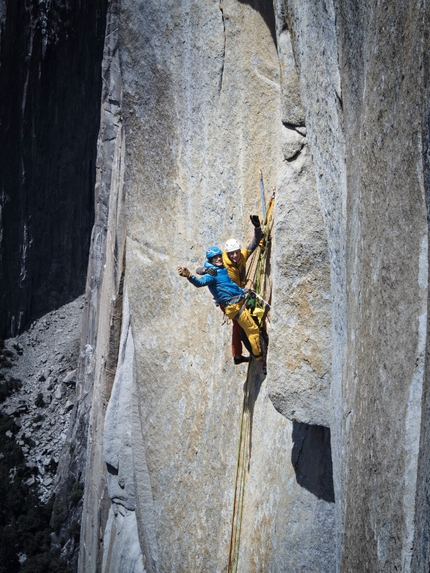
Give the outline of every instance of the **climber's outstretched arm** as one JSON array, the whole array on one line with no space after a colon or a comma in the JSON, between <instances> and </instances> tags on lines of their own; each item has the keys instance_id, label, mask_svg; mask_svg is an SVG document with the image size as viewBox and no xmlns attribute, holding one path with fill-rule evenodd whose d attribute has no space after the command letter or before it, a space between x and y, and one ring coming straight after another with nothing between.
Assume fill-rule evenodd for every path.
<instances>
[{"instance_id":1,"label":"climber's outstretched arm","mask_svg":"<svg viewBox=\"0 0 430 573\"><path fill-rule=\"evenodd\" d=\"M179 275L183 277L188 279L194 286L198 288L200 287L207 286L216 280L215 278L208 274L206 274L201 277L197 277L194 275L192 275L188 268L180 266L177 269Z\"/></svg>"},{"instance_id":2,"label":"climber's outstretched arm","mask_svg":"<svg viewBox=\"0 0 430 573\"><path fill-rule=\"evenodd\" d=\"M247 247L248 251L252 252L255 250L259 243L262 237L262 231L260 221L258 215L251 215L250 218L252 225L253 223L254 229L254 236L251 242Z\"/></svg>"}]
</instances>

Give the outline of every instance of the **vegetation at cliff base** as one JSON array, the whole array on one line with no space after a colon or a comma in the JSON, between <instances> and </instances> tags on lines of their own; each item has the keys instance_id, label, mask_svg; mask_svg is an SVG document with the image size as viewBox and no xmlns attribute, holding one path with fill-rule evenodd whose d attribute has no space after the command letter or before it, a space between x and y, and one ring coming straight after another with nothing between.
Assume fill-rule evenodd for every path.
<instances>
[{"instance_id":1,"label":"vegetation at cliff base","mask_svg":"<svg viewBox=\"0 0 430 573\"><path fill-rule=\"evenodd\" d=\"M58 553L51 551L51 534L53 530L49 524L52 512L53 498L46 504L41 503L37 495L35 488L27 485L27 481L32 482L32 469L26 466L23 453L14 438L19 428L11 417L0 414L0 497L2 501L0 505L0 573L68 573L69 569Z\"/></svg>"}]
</instances>

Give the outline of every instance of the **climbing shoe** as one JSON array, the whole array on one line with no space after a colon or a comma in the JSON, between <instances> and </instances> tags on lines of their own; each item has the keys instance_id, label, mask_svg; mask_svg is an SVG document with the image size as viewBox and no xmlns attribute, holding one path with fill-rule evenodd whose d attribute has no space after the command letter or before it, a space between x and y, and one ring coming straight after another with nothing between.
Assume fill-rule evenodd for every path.
<instances>
[{"instance_id":1,"label":"climbing shoe","mask_svg":"<svg viewBox=\"0 0 430 573\"><path fill-rule=\"evenodd\" d=\"M250 361L250 357L241 356L239 357L234 357L234 364L237 365L238 365L242 363L246 363Z\"/></svg>"}]
</instances>

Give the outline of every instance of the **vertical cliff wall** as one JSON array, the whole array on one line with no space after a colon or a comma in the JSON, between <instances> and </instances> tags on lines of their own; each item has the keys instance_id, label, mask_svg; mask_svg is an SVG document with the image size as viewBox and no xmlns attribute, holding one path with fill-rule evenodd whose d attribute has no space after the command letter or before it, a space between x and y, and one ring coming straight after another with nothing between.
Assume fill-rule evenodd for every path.
<instances>
[{"instance_id":1,"label":"vertical cliff wall","mask_svg":"<svg viewBox=\"0 0 430 573\"><path fill-rule=\"evenodd\" d=\"M244 500L236 562L238 572L428 571L429 474L428 341L428 187L429 161L428 8L425 2L214 0L115 0L106 4L0 2L1 62L1 320L2 336L17 332L32 318L80 294L87 271L86 297L75 409L68 447L60 461L58 500L67 495L67 476L85 477L79 568L80 572L228 571L240 424L247 367L234 367L230 353L230 328L204 288L197 290L175 273L178 263L193 269L203 262L206 248L234 236L246 244L252 235L248 214L260 213L259 172L263 169L267 193L276 190L269 279L272 289L267 376L253 366ZM86 271L89 227L95 217Z\"/></svg>"},{"instance_id":2,"label":"vertical cliff wall","mask_svg":"<svg viewBox=\"0 0 430 573\"><path fill-rule=\"evenodd\" d=\"M331 2L301 4L293 1L285 3L300 79L302 98L331 255L332 291L334 298L333 329L332 434L337 515L338 569L342 571L424 571L429 567L425 528L429 512L425 494L428 489L426 430L428 424L426 379L428 274L428 46L425 28L429 21L427 4Z\"/></svg>"},{"instance_id":3,"label":"vertical cliff wall","mask_svg":"<svg viewBox=\"0 0 430 573\"><path fill-rule=\"evenodd\" d=\"M175 276L174 267L179 261L193 267L201 263L205 247L234 235L247 238L247 214L258 209L257 173L263 167L267 186L277 188L272 264L273 304L269 326L270 343L267 379L255 378L257 394L253 412L252 448L244 510L239 569L249 571L424 570L429 557L425 548L427 430L425 364L427 333L427 66L424 29L427 16L425 5L302 3L236 2L132 5L123 0L118 16L125 154L124 178L126 243L122 340L116 376L106 415L93 411L99 422L89 447L96 468L103 468L100 446L103 434L107 492L111 500L108 519L98 516L88 488L83 536L94 541L82 546L81 566L102 561L101 570L223 570L227 559L243 369L233 369L228 354L229 333L206 296ZM104 547L96 543L98 527L104 529ZM95 473L90 462L87 487ZM118 424L129 413L127 424Z\"/></svg>"},{"instance_id":4,"label":"vertical cliff wall","mask_svg":"<svg viewBox=\"0 0 430 573\"><path fill-rule=\"evenodd\" d=\"M423 118L425 114L425 60L420 38L425 12L422 6L403 14L365 4L340 8L330 3L315 5L225 2L221 4L139 5L138 9L123 1L118 15L125 156L123 179L127 201L124 294L121 347L111 395L104 370L94 381L94 404L83 534L88 543L82 545L81 570L99 564L102 570L223 570L227 559L241 390L226 350L229 334L204 293L196 291L173 274L176 263L200 264L206 247L232 235L247 236L246 215L258 207L256 184L258 170L263 166L268 186L277 188L273 259L273 300L267 381L256 376L257 397L253 409L252 443L239 561L241 570L330 571L383 570L398 566L411 571L413 558L423 568L427 555L412 552L412 543L419 545L426 519L424 506L416 522L413 500L424 492L425 470L418 474L423 401L427 286L427 233ZM108 517L100 516L94 503L102 489L112 499ZM393 53L414 53L390 76L385 73ZM106 488L90 483L106 463ZM330 438L334 447L334 491L332 487ZM379 24L382 18L388 29L398 31L394 40ZM103 552L97 541L100 527L104 530ZM101 365L105 358L96 350L93 359ZM106 416L99 400L109 399ZM412 77L418 78L418 86L411 91ZM336 525L332 519L336 498ZM400 147L406 157L399 163Z\"/></svg>"},{"instance_id":5,"label":"vertical cliff wall","mask_svg":"<svg viewBox=\"0 0 430 573\"><path fill-rule=\"evenodd\" d=\"M350 570L361 563L372 562L374 570L390 570L396 565L404 570L417 571L412 559L418 557L423 532L416 529L415 507L417 495L423 484L417 483L417 468L419 461L421 424L426 423L423 402L428 331L427 322L428 293L428 189L424 183L427 171L425 148L428 134L426 93L428 46L423 45L426 5L407 6L387 4L375 7L365 4L359 10L363 40L350 32L353 15L349 9L339 11L342 80L345 125L348 198L347 257L348 334L347 346L350 359L344 367L344 417L340 422L344 439L349 445L346 461L348 485L342 509L345 531L342 565ZM372 522L365 554L352 540ZM397 66L391 66L394 53ZM422 562L419 571L429 567Z\"/></svg>"},{"instance_id":6,"label":"vertical cliff wall","mask_svg":"<svg viewBox=\"0 0 430 573\"><path fill-rule=\"evenodd\" d=\"M0 255L1 259L0 282L0 337L12 336L29 326L30 321L74 299L84 291L88 259L89 242L94 216L94 192L97 133L99 129L101 80L100 73L105 23L106 2L102 0L90 3L62 1L42 2L20 0L3 6L0 10L1 25L0 132Z\"/></svg>"},{"instance_id":7,"label":"vertical cliff wall","mask_svg":"<svg viewBox=\"0 0 430 573\"><path fill-rule=\"evenodd\" d=\"M108 278L125 253L121 339L114 383L110 389L106 335L95 329L96 344L87 345L92 366L81 378L92 402L80 564L80 570L125 571L212 571L227 570L245 367L234 368L230 353L230 329L206 292L197 290L176 275L176 264L183 263L192 269L203 262L206 248L236 235L245 245L252 235L248 214L260 213L259 172L263 168L267 190L277 189L274 241L273 295L281 312L274 312L269 331L274 340L267 380L257 372L252 380L255 393L240 547L238 570L301 570L330 571L334 568L332 479L328 411L331 351L331 308L327 243L318 201L289 37L271 3L248 4L225 0L222 4L207 2L121 3L118 14L113 12L107 46L119 29L118 44L109 52L105 51L105 62L120 62L121 93L116 97L106 92L105 102L117 101L123 136L116 140L110 156L124 150L124 165L114 204L124 190L127 204L118 221L118 211L109 207L101 270L99 280L89 282L96 314L106 323L118 286ZM297 401L295 423L280 414L291 405L281 396L290 372L295 379L295 397L299 396L301 378L305 396ZM100 194L111 179L108 156L100 145ZM108 234L117 225L126 232L125 244ZM294 275L287 268L290 243L297 263ZM283 349L284 329L290 329L291 356ZM108 516L99 509L99 499L111 498ZM317 387L318 405L312 401L312 389ZM305 222L309 218L314 222L311 232ZM105 115L101 124L108 125L111 117ZM273 390L270 394L268 381L272 374ZM294 339L295 331L307 347Z\"/></svg>"}]
</instances>

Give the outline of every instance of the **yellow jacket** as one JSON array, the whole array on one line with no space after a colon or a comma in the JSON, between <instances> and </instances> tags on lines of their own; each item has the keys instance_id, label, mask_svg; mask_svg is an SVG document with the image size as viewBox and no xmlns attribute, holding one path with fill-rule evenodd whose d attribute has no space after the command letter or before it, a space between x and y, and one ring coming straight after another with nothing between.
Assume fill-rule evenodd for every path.
<instances>
[{"instance_id":1,"label":"yellow jacket","mask_svg":"<svg viewBox=\"0 0 430 573\"><path fill-rule=\"evenodd\" d=\"M262 234L261 226L254 229L254 236L251 242L246 249L241 249L241 256L238 263L232 262L225 250L222 254L223 264L232 280L242 288L245 288L246 284L246 263L249 257L256 248L261 240Z\"/></svg>"},{"instance_id":2,"label":"yellow jacket","mask_svg":"<svg viewBox=\"0 0 430 573\"><path fill-rule=\"evenodd\" d=\"M223 251L222 256L224 266L227 270L228 274L232 280L242 288L245 288L246 279L246 262L250 255L251 255L252 251L247 249L241 249L241 256L238 263L232 262L225 251Z\"/></svg>"}]
</instances>

